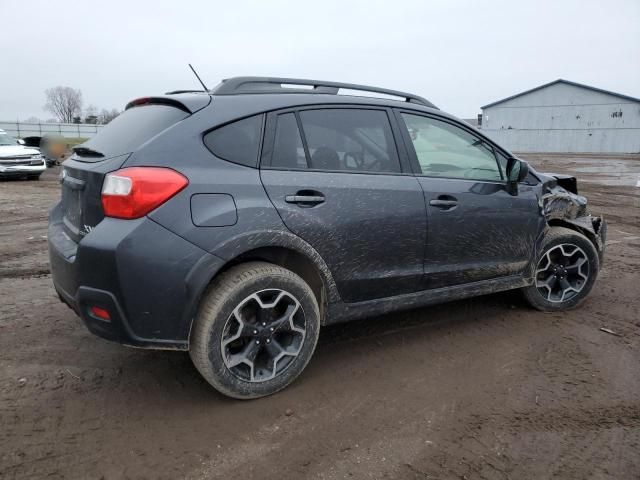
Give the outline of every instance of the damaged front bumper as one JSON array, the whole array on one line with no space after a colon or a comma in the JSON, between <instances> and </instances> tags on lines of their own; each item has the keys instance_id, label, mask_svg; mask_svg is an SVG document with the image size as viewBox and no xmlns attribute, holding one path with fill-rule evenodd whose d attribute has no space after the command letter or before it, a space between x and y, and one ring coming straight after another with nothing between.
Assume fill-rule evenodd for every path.
<instances>
[{"instance_id":1,"label":"damaged front bumper","mask_svg":"<svg viewBox=\"0 0 640 480\"><path fill-rule=\"evenodd\" d=\"M544 174L542 192L539 203L541 210L549 225L563 225L578 230L591 240L598 252L600 263L603 262L607 230L607 225L603 217L592 216L587 209L587 201L586 197L579 195L577 189L577 182L575 177L553 174Z\"/></svg>"}]
</instances>

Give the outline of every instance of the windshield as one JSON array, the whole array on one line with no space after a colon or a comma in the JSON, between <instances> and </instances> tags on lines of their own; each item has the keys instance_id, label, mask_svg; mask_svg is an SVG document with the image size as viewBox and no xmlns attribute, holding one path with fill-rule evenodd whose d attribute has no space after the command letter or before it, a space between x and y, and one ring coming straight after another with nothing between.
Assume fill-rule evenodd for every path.
<instances>
[{"instance_id":1,"label":"windshield","mask_svg":"<svg viewBox=\"0 0 640 480\"><path fill-rule=\"evenodd\" d=\"M0 132L0 146L16 145L17 141L12 137L4 132Z\"/></svg>"}]
</instances>

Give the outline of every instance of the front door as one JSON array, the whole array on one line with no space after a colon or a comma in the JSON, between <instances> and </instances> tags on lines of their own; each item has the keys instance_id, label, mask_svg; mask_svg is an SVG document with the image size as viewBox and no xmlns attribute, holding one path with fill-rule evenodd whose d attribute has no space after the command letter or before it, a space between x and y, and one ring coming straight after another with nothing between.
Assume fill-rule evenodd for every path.
<instances>
[{"instance_id":1,"label":"front door","mask_svg":"<svg viewBox=\"0 0 640 480\"><path fill-rule=\"evenodd\" d=\"M422 190L415 176L402 173L387 111L383 109L323 108L269 115L261 172L262 181L269 196L288 228L315 248L329 267L343 300L347 302L354 302L406 293L420 290L423 271L423 259L426 236L426 214Z\"/></svg>"},{"instance_id":2,"label":"front door","mask_svg":"<svg viewBox=\"0 0 640 480\"><path fill-rule=\"evenodd\" d=\"M510 193L505 180L499 153L487 142L467 128L448 120L405 112L400 115L406 141L414 148L410 148L424 193L428 222L428 228L424 267L426 288L444 287L523 273L532 257L535 243L544 225L538 207L535 186L520 184L517 194Z\"/></svg>"}]
</instances>

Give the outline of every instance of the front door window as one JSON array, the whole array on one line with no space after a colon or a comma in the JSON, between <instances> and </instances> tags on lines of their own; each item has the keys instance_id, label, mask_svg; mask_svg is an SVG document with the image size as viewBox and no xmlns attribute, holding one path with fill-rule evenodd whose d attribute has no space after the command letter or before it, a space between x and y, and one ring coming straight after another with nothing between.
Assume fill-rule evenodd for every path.
<instances>
[{"instance_id":1,"label":"front door window","mask_svg":"<svg viewBox=\"0 0 640 480\"><path fill-rule=\"evenodd\" d=\"M459 127L447 122L423 116L404 113L402 115L410 135L422 174L427 176L489 181L502 181L502 176L492 147L481 139Z\"/></svg>"}]
</instances>

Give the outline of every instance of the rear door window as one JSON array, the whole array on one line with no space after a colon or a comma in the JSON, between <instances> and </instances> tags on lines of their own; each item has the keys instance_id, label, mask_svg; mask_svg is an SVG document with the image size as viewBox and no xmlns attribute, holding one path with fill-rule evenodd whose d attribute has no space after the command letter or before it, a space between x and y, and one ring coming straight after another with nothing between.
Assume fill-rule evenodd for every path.
<instances>
[{"instance_id":1,"label":"rear door window","mask_svg":"<svg viewBox=\"0 0 640 480\"><path fill-rule=\"evenodd\" d=\"M381 110L355 109L318 109L302 111L299 114L308 149L308 162L310 170L345 171L357 173L377 172L382 173L400 173L400 166L389 120L386 112Z\"/></svg>"},{"instance_id":2,"label":"rear door window","mask_svg":"<svg viewBox=\"0 0 640 480\"><path fill-rule=\"evenodd\" d=\"M94 152L101 154L103 156L84 156L80 153L78 160L88 162L94 162L122 154L133 152L143 144L159 133L187 117L189 113L172 106L152 104L130 108L122 113L81 146Z\"/></svg>"},{"instance_id":3,"label":"rear door window","mask_svg":"<svg viewBox=\"0 0 640 480\"><path fill-rule=\"evenodd\" d=\"M263 118L261 114L227 124L208 133L204 137L204 142L208 149L216 156L228 161L251 167L256 167L260 148Z\"/></svg>"}]
</instances>

